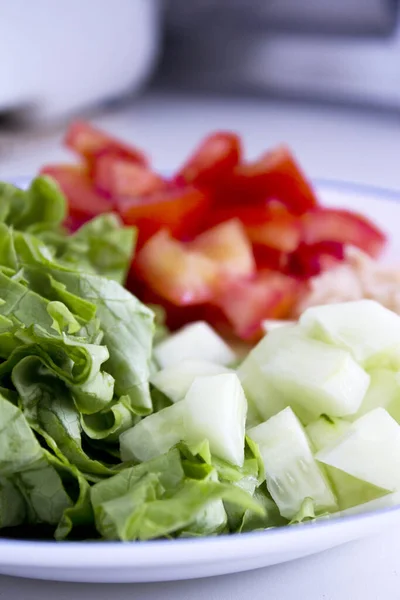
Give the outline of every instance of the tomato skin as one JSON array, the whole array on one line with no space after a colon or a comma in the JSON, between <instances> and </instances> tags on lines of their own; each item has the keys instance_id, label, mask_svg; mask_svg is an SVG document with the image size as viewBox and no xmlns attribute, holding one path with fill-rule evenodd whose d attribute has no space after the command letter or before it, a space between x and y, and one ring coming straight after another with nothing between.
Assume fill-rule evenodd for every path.
<instances>
[{"instance_id":1,"label":"tomato skin","mask_svg":"<svg viewBox=\"0 0 400 600\"><path fill-rule=\"evenodd\" d=\"M97 190L109 196L114 197L135 198L157 192L165 188L166 185L163 179L153 171L144 165L122 158L114 151L107 150L97 155L92 170L92 175L94 184Z\"/></svg>"},{"instance_id":2,"label":"tomato skin","mask_svg":"<svg viewBox=\"0 0 400 600\"><path fill-rule=\"evenodd\" d=\"M378 257L384 247L387 240L385 234L374 225L370 220L363 216L348 210L322 208L322 209L309 212L304 215L302 219L303 225L303 239L306 244L315 244L326 240L333 241L344 244L353 245L358 247L373 257Z\"/></svg>"},{"instance_id":3,"label":"tomato skin","mask_svg":"<svg viewBox=\"0 0 400 600\"><path fill-rule=\"evenodd\" d=\"M183 306L199 304L209 301L213 296L218 276L218 269L216 263L199 253L190 250L181 242L174 240L168 231L161 230L149 239L138 253L134 264L136 272L141 280L147 284L153 291L166 300L178 306Z\"/></svg>"},{"instance_id":4,"label":"tomato skin","mask_svg":"<svg viewBox=\"0 0 400 600\"><path fill-rule=\"evenodd\" d=\"M129 225L137 225L139 232L139 243L141 244L162 228L168 229L171 234L178 239L186 239L196 234L209 207L210 199L204 192L189 186L182 188L175 186L143 197L131 198L117 198L117 208L124 222Z\"/></svg>"},{"instance_id":5,"label":"tomato skin","mask_svg":"<svg viewBox=\"0 0 400 600\"><path fill-rule=\"evenodd\" d=\"M119 154L119 156L140 164L145 165L149 162L142 151L119 140L114 138L101 130L96 128L89 123L84 121L74 121L69 126L64 139L64 145L85 159L91 165L94 159L102 152L106 150L113 151Z\"/></svg>"},{"instance_id":6,"label":"tomato skin","mask_svg":"<svg viewBox=\"0 0 400 600\"><path fill-rule=\"evenodd\" d=\"M219 203L236 203L248 205L271 201L278 201L284 204L291 213L300 215L318 205L318 200L312 186L305 176L291 152L286 146L281 145L263 155L255 161L241 164L236 167L229 185L218 194Z\"/></svg>"},{"instance_id":7,"label":"tomato skin","mask_svg":"<svg viewBox=\"0 0 400 600\"><path fill-rule=\"evenodd\" d=\"M256 340L263 334L261 325L262 321L269 318L286 318L297 301L302 285L298 280L278 272L268 271L260 271L253 280L234 280L221 292L215 303L224 313L230 322L237 336L244 340Z\"/></svg>"},{"instance_id":8,"label":"tomato skin","mask_svg":"<svg viewBox=\"0 0 400 600\"><path fill-rule=\"evenodd\" d=\"M251 245L246 235L246 231L240 221L236 219L231 219L205 231L194 239L190 244L190 248L217 262L221 276L234 277L247 277L251 276L255 273L256 267Z\"/></svg>"},{"instance_id":9,"label":"tomato skin","mask_svg":"<svg viewBox=\"0 0 400 600\"><path fill-rule=\"evenodd\" d=\"M69 215L82 223L100 214L114 210L114 205L112 201L96 191L93 186L86 167L81 165L46 165L41 169L41 173L51 176L58 184L68 200L69 211Z\"/></svg>"},{"instance_id":10,"label":"tomato skin","mask_svg":"<svg viewBox=\"0 0 400 600\"><path fill-rule=\"evenodd\" d=\"M299 244L302 238L302 223L299 217L292 215L281 203L274 202L248 206L236 205L221 207L217 207L212 210L208 218L210 223L214 224L221 223L234 218L238 219L243 223L248 238L254 244L261 245L286 253L294 251Z\"/></svg>"},{"instance_id":11,"label":"tomato skin","mask_svg":"<svg viewBox=\"0 0 400 600\"><path fill-rule=\"evenodd\" d=\"M322 241L312 244L308 244L302 243L295 252L288 256L286 269L289 274L299 277L307 279L317 275L335 266L345 259L344 244L334 241Z\"/></svg>"},{"instance_id":12,"label":"tomato skin","mask_svg":"<svg viewBox=\"0 0 400 600\"><path fill-rule=\"evenodd\" d=\"M257 270L268 270L279 271L283 273L287 273L287 267L290 254L278 250L265 245L253 244L253 252L256 262Z\"/></svg>"},{"instance_id":13,"label":"tomato skin","mask_svg":"<svg viewBox=\"0 0 400 600\"><path fill-rule=\"evenodd\" d=\"M237 134L231 132L219 131L210 135L203 140L199 146L177 173L174 180L179 183L192 184L201 187L213 187L221 184L221 180L223 180L232 173L234 168L238 165L242 154L241 141Z\"/></svg>"},{"instance_id":14,"label":"tomato skin","mask_svg":"<svg viewBox=\"0 0 400 600\"><path fill-rule=\"evenodd\" d=\"M285 253L294 251L298 246L301 240L302 234L302 229L300 221L296 218L290 215L276 215L270 220L260 224L246 227L246 231L249 238L254 244L263 245L280 251Z\"/></svg>"}]
</instances>

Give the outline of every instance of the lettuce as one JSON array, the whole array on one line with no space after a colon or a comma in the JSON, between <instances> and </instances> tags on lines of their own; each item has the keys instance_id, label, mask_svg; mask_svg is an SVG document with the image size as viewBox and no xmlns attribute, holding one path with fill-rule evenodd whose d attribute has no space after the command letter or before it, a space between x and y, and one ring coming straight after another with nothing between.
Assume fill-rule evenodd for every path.
<instances>
[{"instance_id":1,"label":"lettuce","mask_svg":"<svg viewBox=\"0 0 400 600\"><path fill-rule=\"evenodd\" d=\"M100 215L69 236L63 228L66 211L65 199L51 178L36 178L25 192L9 184L0 184L0 529L19 528L52 531L56 540L91 538L130 540L211 535L244 530L253 517L271 526L273 512L259 491L264 475L256 444L248 440L243 465L238 467L212 455L207 440L190 448L181 443L153 459L137 464L121 461L119 438L148 415L170 405L170 400L150 384L150 377L157 369L153 351L154 342L167 335L162 314L156 314L122 287L135 245L135 229L123 227L115 215Z\"/></svg>"},{"instance_id":2,"label":"lettuce","mask_svg":"<svg viewBox=\"0 0 400 600\"><path fill-rule=\"evenodd\" d=\"M111 478L96 484L92 487L91 492L97 528L106 539L137 540L146 540L174 534L187 535L205 535L218 532L225 524L225 518L215 524L215 502L225 500L246 510L250 510L262 515L264 510L250 495L238 487L220 482L215 468L197 468L177 447L167 453L149 461L126 469Z\"/></svg>"}]
</instances>

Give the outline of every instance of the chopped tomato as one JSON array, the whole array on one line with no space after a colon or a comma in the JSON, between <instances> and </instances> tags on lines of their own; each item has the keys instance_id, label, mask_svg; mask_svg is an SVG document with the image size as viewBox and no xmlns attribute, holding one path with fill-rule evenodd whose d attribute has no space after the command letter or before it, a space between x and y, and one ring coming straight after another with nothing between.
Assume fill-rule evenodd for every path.
<instances>
[{"instance_id":1,"label":"chopped tomato","mask_svg":"<svg viewBox=\"0 0 400 600\"><path fill-rule=\"evenodd\" d=\"M283 252L292 252L297 248L300 242L302 233L300 220L288 214L275 215L271 220L259 223L259 225L247 226L246 231L249 238L254 244L264 245Z\"/></svg>"},{"instance_id":2,"label":"chopped tomato","mask_svg":"<svg viewBox=\"0 0 400 600\"><path fill-rule=\"evenodd\" d=\"M182 243L173 239L167 230L161 230L146 242L138 254L135 262L137 272L140 278L149 285L152 290L175 305L187 305L198 304L208 301L212 298L218 275L218 269L216 263L198 252L190 250Z\"/></svg>"},{"instance_id":3,"label":"chopped tomato","mask_svg":"<svg viewBox=\"0 0 400 600\"><path fill-rule=\"evenodd\" d=\"M81 164L77 166L51 165L41 170L57 179L68 200L69 212L65 225L73 232L89 219L101 213L117 210L125 224L138 227L138 249L128 277L128 288L143 301L164 306L168 326L174 328L196 319L207 320L227 337L253 341L262 334L261 322L268 319L287 318L308 284L308 279L343 262L346 245L355 245L375 257L382 249L386 240L385 235L366 218L346 210L325 209L319 206L315 192L288 147L280 146L252 161L244 162L240 136L228 131L218 131L205 138L172 179L167 179L152 169L141 151L112 137L87 123L77 121L69 127L65 140L66 145L77 153Z\"/></svg>"},{"instance_id":4,"label":"chopped tomato","mask_svg":"<svg viewBox=\"0 0 400 600\"><path fill-rule=\"evenodd\" d=\"M261 321L270 318L286 318L297 301L302 284L293 278L277 272L265 271L259 273L253 281L237 280L233 282L222 291L216 303L223 311L231 323L236 334L243 339L257 339L262 333Z\"/></svg>"},{"instance_id":5,"label":"chopped tomato","mask_svg":"<svg viewBox=\"0 0 400 600\"><path fill-rule=\"evenodd\" d=\"M304 241L308 244L314 244L323 241L328 240L356 246L372 256L377 257L382 250L386 242L386 237L383 232L379 229L369 220L365 217L354 212L342 209L328 209L325 208L307 213L303 217Z\"/></svg>"},{"instance_id":6,"label":"chopped tomato","mask_svg":"<svg viewBox=\"0 0 400 600\"><path fill-rule=\"evenodd\" d=\"M83 121L76 121L71 123L66 133L64 140L64 144L69 148L85 159L91 164L98 154L106 150L111 150L119 154L119 156L146 166L148 161L142 151L119 140Z\"/></svg>"},{"instance_id":7,"label":"chopped tomato","mask_svg":"<svg viewBox=\"0 0 400 600\"><path fill-rule=\"evenodd\" d=\"M286 273L288 261L290 254L283 252L265 245L253 244L253 252L258 270L269 270L280 271Z\"/></svg>"},{"instance_id":8,"label":"chopped tomato","mask_svg":"<svg viewBox=\"0 0 400 600\"><path fill-rule=\"evenodd\" d=\"M47 165L41 169L41 173L48 175L56 180L68 201L70 216L80 219L82 222L102 213L112 211L114 207L113 202L109 199L105 197L94 189L86 167L79 165Z\"/></svg>"},{"instance_id":9,"label":"chopped tomato","mask_svg":"<svg viewBox=\"0 0 400 600\"><path fill-rule=\"evenodd\" d=\"M312 277L335 266L344 259L344 244L334 241L322 241L314 244L308 244L302 243L296 251L291 254L288 258L287 270L292 274L299 277L308 278Z\"/></svg>"},{"instance_id":10,"label":"chopped tomato","mask_svg":"<svg viewBox=\"0 0 400 600\"><path fill-rule=\"evenodd\" d=\"M294 214L302 214L308 210L317 206L318 202L316 195L311 185L303 173L289 149L284 146L280 146L273 150L266 153L254 162L240 164L235 170L229 189L225 191L225 200L229 203L234 198L238 201L247 204L271 200L277 200L281 202Z\"/></svg>"},{"instance_id":11,"label":"chopped tomato","mask_svg":"<svg viewBox=\"0 0 400 600\"><path fill-rule=\"evenodd\" d=\"M221 131L213 134L204 139L194 153L179 171L176 177L176 181L192 184L198 186L213 186L216 184L220 185L222 180L233 172L233 170L239 163L241 156L241 142L239 137L234 133Z\"/></svg>"},{"instance_id":12,"label":"chopped tomato","mask_svg":"<svg viewBox=\"0 0 400 600\"><path fill-rule=\"evenodd\" d=\"M209 206L209 197L201 191L188 186L183 188L175 187L146 196L134 198L121 198L117 199L118 210L125 223L138 226L139 232L139 243L143 242L156 232L163 228L167 229L177 238L188 238L197 232Z\"/></svg>"},{"instance_id":13,"label":"chopped tomato","mask_svg":"<svg viewBox=\"0 0 400 600\"><path fill-rule=\"evenodd\" d=\"M244 277L253 275L256 269L254 257L252 251L251 245L247 237L243 226L239 220L234 219L225 222L210 229L195 238L190 245L192 249L217 262L220 268L221 274L225 274L231 277Z\"/></svg>"},{"instance_id":14,"label":"chopped tomato","mask_svg":"<svg viewBox=\"0 0 400 600\"><path fill-rule=\"evenodd\" d=\"M233 218L237 218L244 224L247 235L251 242L284 252L292 252L299 245L302 235L302 224L300 218L293 215L281 204L276 202L272 202L267 204L260 204L249 206L235 205L224 207L217 207L210 212L208 218L211 223L221 223Z\"/></svg>"},{"instance_id":15,"label":"chopped tomato","mask_svg":"<svg viewBox=\"0 0 400 600\"><path fill-rule=\"evenodd\" d=\"M129 198L134 198L151 194L164 188L165 184L164 180L152 170L145 166L120 157L115 151L105 151L97 157L93 167L93 172L92 174L95 187L100 191L111 196Z\"/></svg>"}]
</instances>

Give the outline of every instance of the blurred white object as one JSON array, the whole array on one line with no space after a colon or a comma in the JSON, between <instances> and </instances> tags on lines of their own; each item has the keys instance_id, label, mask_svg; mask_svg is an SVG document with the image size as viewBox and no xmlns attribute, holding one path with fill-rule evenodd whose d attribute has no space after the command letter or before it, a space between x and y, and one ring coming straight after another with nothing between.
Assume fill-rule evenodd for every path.
<instances>
[{"instance_id":1,"label":"blurred white object","mask_svg":"<svg viewBox=\"0 0 400 600\"><path fill-rule=\"evenodd\" d=\"M27 110L28 114L40 119L54 118L90 105L115 98L125 93L139 89L150 73L155 61L159 44L159 23L160 9L159 0L56 0L36 0L30 3L23 0L0 0L0 21L1 25L0 48L0 111Z\"/></svg>"}]
</instances>

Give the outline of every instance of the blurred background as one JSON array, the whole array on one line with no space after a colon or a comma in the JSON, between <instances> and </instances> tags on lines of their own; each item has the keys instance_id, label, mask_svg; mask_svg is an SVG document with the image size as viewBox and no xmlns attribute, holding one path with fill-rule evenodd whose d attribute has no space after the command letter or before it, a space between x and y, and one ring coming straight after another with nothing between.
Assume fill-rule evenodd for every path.
<instances>
[{"instance_id":1,"label":"blurred background","mask_svg":"<svg viewBox=\"0 0 400 600\"><path fill-rule=\"evenodd\" d=\"M283 140L292 146L311 176L359 181L386 187L400 187L400 3L396 0L175 0L37 0L29 4L26 0L0 0L0 56L0 178L32 174L45 162L71 159L60 143L67 122L79 115L146 149L158 167L167 171L175 168L203 135L214 129L232 129L242 134L250 157Z\"/></svg>"}]
</instances>

